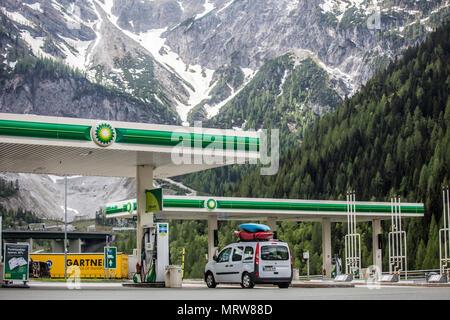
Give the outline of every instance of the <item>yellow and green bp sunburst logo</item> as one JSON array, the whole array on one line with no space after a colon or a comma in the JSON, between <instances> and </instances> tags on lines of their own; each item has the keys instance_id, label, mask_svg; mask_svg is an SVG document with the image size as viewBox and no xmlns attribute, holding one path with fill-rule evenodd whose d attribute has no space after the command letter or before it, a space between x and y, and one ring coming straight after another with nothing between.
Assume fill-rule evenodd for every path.
<instances>
[{"instance_id":1,"label":"yellow and green bp sunburst logo","mask_svg":"<svg viewBox=\"0 0 450 320\"><path fill-rule=\"evenodd\" d=\"M212 210L216 208L217 204L215 200L214 199L210 199L207 201L207 205L208 209Z\"/></svg>"},{"instance_id":2,"label":"yellow and green bp sunburst logo","mask_svg":"<svg viewBox=\"0 0 450 320\"><path fill-rule=\"evenodd\" d=\"M97 125L92 127L91 134L93 141L97 144L101 146L108 146L112 144L115 140L116 138L116 132L112 125L106 122L102 122L97 124Z\"/></svg>"}]
</instances>

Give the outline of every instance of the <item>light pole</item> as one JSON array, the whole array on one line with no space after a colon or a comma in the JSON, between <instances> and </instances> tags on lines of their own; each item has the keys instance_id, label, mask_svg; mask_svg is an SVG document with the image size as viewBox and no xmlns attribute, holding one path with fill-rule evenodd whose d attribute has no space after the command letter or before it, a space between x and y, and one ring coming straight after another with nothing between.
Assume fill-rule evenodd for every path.
<instances>
[{"instance_id":1,"label":"light pole","mask_svg":"<svg viewBox=\"0 0 450 320\"><path fill-rule=\"evenodd\" d=\"M67 177L65 174L64 179L64 250L65 264L64 268L65 270L64 273L66 281L67 279Z\"/></svg>"},{"instance_id":2,"label":"light pole","mask_svg":"<svg viewBox=\"0 0 450 320\"><path fill-rule=\"evenodd\" d=\"M309 275L310 273L309 268L310 270L309 266L310 268L309 261L309 251L305 251L307 252L303 252L303 259L307 260L307 278L309 281Z\"/></svg>"}]
</instances>

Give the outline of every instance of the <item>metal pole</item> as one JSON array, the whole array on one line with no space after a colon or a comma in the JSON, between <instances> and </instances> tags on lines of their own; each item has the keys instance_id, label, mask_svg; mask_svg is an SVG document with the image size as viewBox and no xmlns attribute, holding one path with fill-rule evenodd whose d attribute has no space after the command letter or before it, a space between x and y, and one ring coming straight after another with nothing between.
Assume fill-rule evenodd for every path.
<instances>
[{"instance_id":1,"label":"metal pole","mask_svg":"<svg viewBox=\"0 0 450 320\"><path fill-rule=\"evenodd\" d=\"M309 257L307 260L307 278L309 281L310 272Z\"/></svg>"},{"instance_id":2,"label":"metal pole","mask_svg":"<svg viewBox=\"0 0 450 320\"><path fill-rule=\"evenodd\" d=\"M352 233L353 235L353 226L352 207L352 196L351 191L349 195L350 203L350 272L353 273L354 271L354 243Z\"/></svg>"},{"instance_id":3,"label":"metal pole","mask_svg":"<svg viewBox=\"0 0 450 320\"><path fill-rule=\"evenodd\" d=\"M2 252L3 248L2 243L2 216L0 216L0 264L2 261ZM1 282L3 280L1 279L0 279Z\"/></svg>"},{"instance_id":4,"label":"metal pole","mask_svg":"<svg viewBox=\"0 0 450 320\"><path fill-rule=\"evenodd\" d=\"M64 214L65 218L64 223L64 249L65 265L64 270L65 268L64 275L65 279L67 279L67 176L64 176Z\"/></svg>"},{"instance_id":5,"label":"metal pole","mask_svg":"<svg viewBox=\"0 0 450 320\"><path fill-rule=\"evenodd\" d=\"M400 198L398 198L397 201L397 205L398 209L397 214L398 212L399 230L399 255L400 265L399 276L401 271L403 270L403 236L401 222L401 213L400 202Z\"/></svg>"},{"instance_id":6,"label":"metal pole","mask_svg":"<svg viewBox=\"0 0 450 320\"><path fill-rule=\"evenodd\" d=\"M450 203L449 190L449 186L447 186L447 226L446 226L448 234L449 239L450 241L450 225L449 227L450 221ZM446 266L448 262L448 258L447 251L446 250ZM450 247L449 250L450 252ZM447 238L446 236L445 238Z\"/></svg>"},{"instance_id":7,"label":"metal pole","mask_svg":"<svg viewBox=\"0 0 450 320\"><path fill-rule=\"evenodd\" d=\"M445 201L445 186L443 189L443 207L444 229L447 228L446 210ZM444 257L446 261L447 259L447 238L445 234L444 241L444 250L445 252ZM440 252L441 254L441 249Z\"/></svg>"},{"instance_id":8,"label":"metal pole","mask_svg":"<svg viewBox=\"0 0 450 320\"><path fill-rule=\"evenodd\" d=\"M185 248L183 248L182 251L182 279L184 279L184 266L185 252Z\"/></svg>"},{"instance_id":9,"label":"metal pole","mask_svg":"<svg viewBox=\"0 0 450 320\"><path fill-rule=\"evenodd\" d=\"M393 244L394 236L394 215L393 198L391 198L391 231L389 234L389 239L388 237L389 243L388 242L389 246L389 273L392 274L393 270L392 271L393 263L393 258L394 242Z\"/></svg>"},{"instance_id":10,"label":"metal pole","mask_svg":"<svg viewBox=\"0 0 450 320\"><path fill-rule=\"evenodd\" d=\"M400 272L399 269L399 243L400 239L399 241L400 234L399 236L398 219L398 213L397 208L398 210L397 202L397 198L394 198L394 203L395 223L395 231L396 229L395 238L395 261L396 265L395 266L395 271Z\"/></svg>"},{"instance_id":11,"label":"metal pole","mask_svg":"<svg viewBox=\"0 0 450 320\"><path fill-rule=\"evenodd\" d=\"M357 273L361 272L360 267L359 269L359 264L361 256L360 253L357 257L357 255L361 249L361 247L359 241L359 236L357 236L356 229L356 193L354 189L353 191L352 200L353 208L352 212L353 216L353 239L355 250L353 257L354 257L354 268L359 272ZM358 247L355 246L359 245L358 246Z\"/></svg>"},{"instance_id":12,"label":"metal pole","mask_svg":"<svg viewBox=\"0 0 450 320\"><path fill-rule=\"evenodd\" d=\"M348 267L349 261L349 249L348 236L350 233L350 221L349 200L349 196L348 191L346 195L347 207L347 234L345 237L345 273L348 274L349 272L349 265Z\"/></svg>"},{"instance_id":13,"label":"metal pole","mask_svg":"<svg viewBox=\"0 0 450 320\"><path fill-rule=\"evenodd\" d=\"M409 279L408 278L408 274L407 257L407 246L406 231L404 234L404 239L405 253L404 258L405 256L405 280Z\"/></svg>"}]
</instances>

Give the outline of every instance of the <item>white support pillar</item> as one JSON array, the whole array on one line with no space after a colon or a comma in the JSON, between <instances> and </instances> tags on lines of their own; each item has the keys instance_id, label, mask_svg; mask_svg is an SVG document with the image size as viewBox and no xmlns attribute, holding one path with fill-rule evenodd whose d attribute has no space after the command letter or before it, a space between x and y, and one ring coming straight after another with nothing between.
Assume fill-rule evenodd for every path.
<instances>
[{"instance_id":1,"label":"white support pillar","mask_svg":"<svg viewBox=\"0 0 450 320\"><path fill-rule=\"evenodd\" d=\"M81 247L81 239L72 239L70 240L69 241L69 247L68 252L73 253L80 253L82 252Z\"/></svg>"},{"instance_id":2,"label":"white support pillar","mask_svg":"<svg viewBox=\"0 0 450 320\"><path fill-rule=\"evenodd\" d=\"M142 264L141 257L142 245L143 227L148 227L153 225L153 213L146 213L146 198L145 189L153 189L153 166L145 165L138 165L136 168L136 182L137 220L136 232L137 250L137 260L141 266Z\"/></svg>"},{"instance_id":3,"label":"white support pillar","mask_svg":"<svg viewBox=\"0 0 450 320\"><path fill-rule=\"evenodd\" d=\"M26 241L29 243L29 252L32 253L33 247L33 240L34 239L30 238Z\"/></svg>"},{"instance_id":4,"label":"white support pillar","mask_svg":"<svg viewBox=\"0 0 450 320\"><path fill-rule=\"evenodd\" d=\"M214 246L214 230L218 230L218 222L217 215L208 215L208 261L212 261L213 259L214 254L216 253L217 247Z\"/></svg>"},{"instance_id":5,"label":"white support pillar","mask_svg":"<svg viewBox=\"0 0 450 320\"><path fill-rule=\"evenodd\" d=\"M267 224L270 228L272 232L276 232L277 228L277 223L276 225L277 218L275 217L268 217L267 220Z\"/></svg>"},{"instance_id":6,"label":"white support pillar","mask_svg":"<svg viewBox=\"0 0 450 320\"><path fill-rule=\"evenodd\" d=\"M64 253L64 240L58 239L53 239L52 241L51 239L51 244L52 252L55 253Z\"/></svg>"},{"instance_id":7,"label":"white support pillar","mask_svg":"<svg viewBox=\"0 0 450 320\"><path fill-rule=\"evenodd\" d=\"M325 271L324 278L331 278L332 267L331 246L331 223L330 218L322 218L322 250L323 264L323 268Z\"/></svg>"},{"instance_id":8,"label":"white support pillar","mask_svg":"<svg viewBox=\"0 0 450 320\"><path fill-rule=\"evenodd\" d=\"M372 237L373 259L373 265L377 267L378 268L380 273L382 272L382 249L383 248L379 247L379 243L378 239L382 232L381 227L381 220L379 219L373 219L372 222Z\"/></svg>"}]
</instances>

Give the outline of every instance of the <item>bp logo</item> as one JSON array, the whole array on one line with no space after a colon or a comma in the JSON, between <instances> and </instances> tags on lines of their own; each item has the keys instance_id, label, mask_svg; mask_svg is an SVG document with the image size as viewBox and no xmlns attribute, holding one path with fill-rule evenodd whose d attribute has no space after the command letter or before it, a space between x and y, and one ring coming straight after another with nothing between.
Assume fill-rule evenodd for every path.
<instances>
[{"instance_id":1,"label":"bp logo","mask_svg":"<svg viewBox=\"0 0 450 320\"><path fill-rule=\"evenodd\" d=\"M216 208L217 204L215 200L214 199L210 199L207 201L207 205L208 209L211 209L212 210Z\"/></svg>"},{"instance_id":2,"label":"bp logo","mask_svg":"<svg viewBox=\"0 0 450 320\"><path fill-rule=\"evenodd\" d=\"M127 212L131 212L133 208L133 206L131 202L128 202L126 206L126 210Z\"/></svg>"},{"instance_id":3,"label":"bp logo","mask_svg":"<svg viewBox=\"0 0 450 320\"><path fill-rule=\"evenodd\" d=\"M110 145L115 141L116 137L116 132L112 125L106 122L102 122L92 127L91 132L91 136L93 140L97 145L106 147Z\"/></svg>"}]
</instances>

